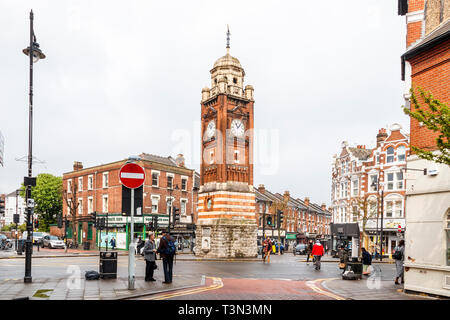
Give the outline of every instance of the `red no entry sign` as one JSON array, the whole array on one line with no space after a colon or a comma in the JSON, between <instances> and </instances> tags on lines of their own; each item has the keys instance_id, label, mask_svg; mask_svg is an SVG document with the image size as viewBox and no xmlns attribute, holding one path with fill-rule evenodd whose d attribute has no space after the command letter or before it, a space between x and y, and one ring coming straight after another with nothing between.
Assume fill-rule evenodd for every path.
<instances>
[{"instance_id":1,"label":"red no entry sign","mask_svg":"<svg viewBox=\"0 0 450 320\"><path fill-rule=\"evenodd\" d=\"M122 184L128 188L133 189L139 188L139 187L143 185L145 178L145 173L144 169L140 166L134 163L127 163L120 169L119 174L119 179Z\"/></svg>"}]
</instances>

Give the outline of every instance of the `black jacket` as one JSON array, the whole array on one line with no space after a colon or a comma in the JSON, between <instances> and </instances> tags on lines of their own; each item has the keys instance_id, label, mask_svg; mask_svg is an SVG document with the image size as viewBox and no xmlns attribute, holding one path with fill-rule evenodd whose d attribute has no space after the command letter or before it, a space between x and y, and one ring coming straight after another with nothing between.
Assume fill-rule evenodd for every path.
<instances>
[{"instance_id":1,"label":"black jacket","mask_svg":"<svg viewBox=\"0 0 450 320\"><path fill-rule=\"evenodd\" d=\"M362 253L362 263L365 265L371 265L372 258L370 254L366 251Z\"/></svg>"},{"instance_id":2,"label":"black jacket","mask_svg":"<svg viewBox=\"0 0 450 320\"><path fill-rule=\"evenodd\" d=\"M164 253L163 253L168 246L168 242L171 241L175 241L174 238L169 235L164 235L160 240L159 246L157 250L158 253L160 253L160 257L162 258L166 258L168 256Z\"/></svg>"}]
</instances>

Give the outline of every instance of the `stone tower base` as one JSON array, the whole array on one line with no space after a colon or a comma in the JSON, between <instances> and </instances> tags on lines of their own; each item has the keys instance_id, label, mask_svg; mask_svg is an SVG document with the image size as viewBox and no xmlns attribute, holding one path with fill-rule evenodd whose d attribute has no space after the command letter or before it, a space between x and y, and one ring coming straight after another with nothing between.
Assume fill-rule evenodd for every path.
<instances>
[{"instance_id":1,"label":"stone tower base","mask_svg":"<svg viewBox=\"0 0 450 320\"><path fill-rule=\"evenodd\" d=\"M221 218L219 219L206 219L198 222L196 232L196 256L207 258L253 258L257 257L257 232L258 228L255 219L242 219Z\"/></svg>"}]
</instances>

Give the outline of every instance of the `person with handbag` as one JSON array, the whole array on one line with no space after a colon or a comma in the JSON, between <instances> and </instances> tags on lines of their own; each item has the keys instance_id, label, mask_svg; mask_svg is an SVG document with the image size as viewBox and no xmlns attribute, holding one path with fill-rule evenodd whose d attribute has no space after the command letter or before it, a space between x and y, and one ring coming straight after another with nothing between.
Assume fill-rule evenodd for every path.
<instances>
[{"instance_id":1,"label":"person with handbag","mask_svg":"<svg viewBox=\"0 0 450 320\"><path fill-rule=\"evenodd\" d=\"M398 281L400 278L403 285L404 281L404 269L403 265L404 263L404 259L405 243L402 239L397 247L395 247L393 257L395 261L396 267L396 273L395 284L397 285L401 284Z\"/></svg>"},{"instance_id":2,"label":"person with handbag","mask_svg":"<svg viewBox=\"0 0 450 320\"><path fill-rule=\"evenodd\" d=\"M272 243L269 237L268 237L264 240L263 247L263 253L264 251L263 258L263 262L264 264L267 257L267 262L270 263L270 256L272 248Z\"/></svg>"},{"instance_id":3,"label":"person with handbag","mask_svg":"<svg viewBox=\"0 0 450 320\"><path fill-rule=\"evenodd\" d=\"M149 237L145 243L143 251L144 253L144 258L146 262L145 277L145 281L157 281L153 278L154 270L157 268L155 260L156 256L156 249L155 240L154 242L155 237L153 233L149 233Z\"/></svg>"}]
</instances>

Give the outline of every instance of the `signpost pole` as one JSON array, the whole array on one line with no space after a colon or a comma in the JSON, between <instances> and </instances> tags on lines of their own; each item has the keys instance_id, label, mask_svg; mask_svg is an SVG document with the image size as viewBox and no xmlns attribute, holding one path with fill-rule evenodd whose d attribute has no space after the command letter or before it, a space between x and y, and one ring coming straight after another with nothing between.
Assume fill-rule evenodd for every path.
<instances>
[{"instance_id":1,"label":"signpost pole","mask_svg":"<svg viewBox=\"0 0 450 320\"><path fill-rule=\"evenodd\" d=\"M135 264L134 239L133 241L134 233L134 189L131 189L131 212L130 219L131 217L130 230L130 242L128 250L128 255L129 259L128 264L128 289L130 290L134 290L135 288Z\"/></svg>"}]
</instances>

